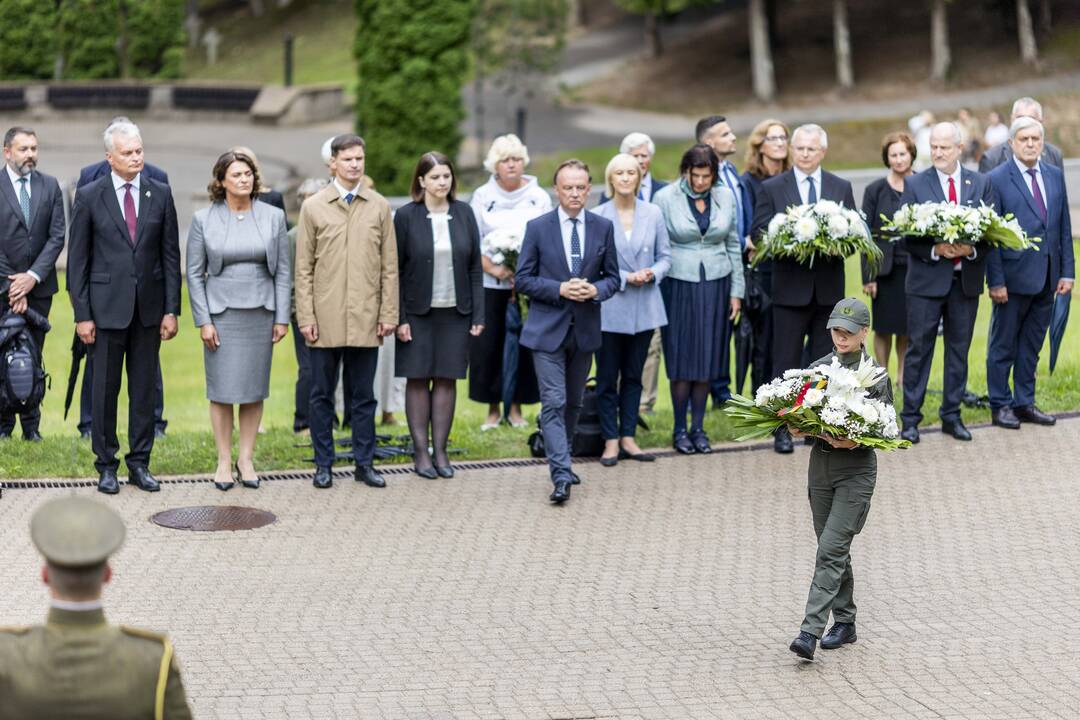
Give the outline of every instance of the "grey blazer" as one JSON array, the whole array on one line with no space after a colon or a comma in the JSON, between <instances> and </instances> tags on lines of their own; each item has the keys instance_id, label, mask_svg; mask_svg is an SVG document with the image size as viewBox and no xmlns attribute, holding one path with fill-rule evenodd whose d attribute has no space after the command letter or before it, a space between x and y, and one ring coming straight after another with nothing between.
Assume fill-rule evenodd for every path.
<instances>
[{"instance_id":1,"label":"grey blazer","mask_svg":"<svg viewBox=\"0 0 1080 720\"><path fill-rule=\"evenodd\" d=\"M594 213L613 221L620 279L620 290L601 304L601 328L603 332L634 334L667 325L666 311L659 287L661 281L666 277L671 265L671 254L667 228L663 215L658 207L650 203L638 200L635 206L633 226L628 240L622 227L614 203L606 202L596 208ZM655 276L654 282L641 286L626 285L627 274L647 268L651 268Z\"/></svg>"},{"instance_id":2,"label":"grey blazer","mask_svg":"<svg viewBox=\"0 0 1080 720\"><path fill-rule=\"evenodd\" d=\"M189 229L186 260L189 295L195 324L198 328L212 322L211 315L218 314L230 307L246 308L263 307L273 312L275 324L289 324L290 318L291 264L285 214L278 208L258 200L252 203L250 219L266 246L266 264L269 277L249 284L225 283L219 278L225 266L224 257L229 225L229 212L224 202L217 202L195 213Z\"/></svg>"}]
</instances>

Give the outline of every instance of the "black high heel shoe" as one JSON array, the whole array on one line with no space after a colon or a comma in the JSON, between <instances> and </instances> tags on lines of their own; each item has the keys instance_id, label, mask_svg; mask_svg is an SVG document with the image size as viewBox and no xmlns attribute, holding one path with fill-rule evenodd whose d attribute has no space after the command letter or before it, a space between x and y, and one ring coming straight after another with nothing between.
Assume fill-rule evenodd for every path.
<instances>
[{"instance_id":1,"label":"black high heel shoe","mask_svg":"<svg viewBox=\"0 0 1080 720\"><path fill-rule=\"evenodd\" d=\"M435 466L435 471L438 475L440 477L448 479L455 477L455 472L453 467L449 464L445 466Z\"/></svg>"},{"instance_id":2,"label":"black high heel shoe","mask_svg":"<svg viewBox=\"0 0 1080 720\"><path fill-rule=\"evenodd\" d=\"M258 489L260 486L260 478L256 477L254 480L244 480L238 464L238 461L234 466L237 478L239 479L241 484L245 487L253 489Z\"/></svg>"},{"instance_id":3,"label":"black high heel shoe","mask_svg":"<svg viewBox=\"0 0 1080 720\"><path fill-rule=\"evenodd\" d=\"M215 480L214 485L217 489L223 492L227 491L233 488L237 484L231 480L227 482L220 482Z\"/></svg>"},{"instance_id":4,"label":"black high heel shoe","mask_svg":"<svg viewBox=\"0 0 1080 720\"><path fill-rule=\"evenodd\" d=\"M414 466L414 472L421 477L427 479L434 479L438 477L437 473L435 469L430 467L428 468L418 468Z\"/></svg>"}]
</instances>

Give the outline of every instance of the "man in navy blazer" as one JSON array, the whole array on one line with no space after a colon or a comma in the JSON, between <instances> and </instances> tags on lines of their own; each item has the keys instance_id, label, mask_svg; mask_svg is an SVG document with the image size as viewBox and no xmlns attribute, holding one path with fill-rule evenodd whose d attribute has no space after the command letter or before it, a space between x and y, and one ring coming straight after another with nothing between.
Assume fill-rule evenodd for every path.
<instances>
[{"instance_id":1,"label":"man in navy blazer","mask_svg":"<svg viewBox=\"0 0 1080 720\"><path fill-rule=\"evenodd\" d=\"M904 360L902 436L913 443L919 442L918 424L924 419L921 411L930 374L939 324L943 321L945 358L942 402L939 410L943 432L961 440L971 440L971 435L961 420L960 407L968 373L967 360L984 279L987 250L970 245L944 243L938 238L906 237L905 242L910 254L907 277L909 345ZM946 202L977 208L980 204L993 205L994 197L988 177L962 167L959 162L962 149L962 138L959 128L949 121L933 126L930 138L932 167L906 179L901 205Z\"/></svg>"},{"instance_id":2,"label":"man in navy blazer","mask_svg":"<svg viewBox=\"0 0 1080 720\"><path fill-rule=\"evenodd\" d=\"M559 204L555 210L528 222L515 276L516 289L530 298L529 312L521 336L521 344L532 350L542 403L541 426L554 490L549 499L557 505L569 499L570 485L578 481L571 468L570 452L592 356L601 346L601 303L618 291L620 282L612 222L584 209L592 185L587 165L578 160L568 160L560 164L553 177Z\"/></svg>"},{"instance_id":3,"label":"man in navy blazer","mask_svg":"<svg viewBox=\"0 0 1080 720\"><path fill-rule=\"evenodd\" d=\"M80 393L80 409L78 431L83 438L89 438L91 434L92 401L91 396L91 380L93 372L91 354L87 353ZM163 417L163 384L160 368L157 372L154 406L154 428L155 436L160 437L164 436L168 422ZM112 169L107 159L82 168L76 186L77 191L92 182L111 173ZM144 163L143 173L150 178L168 186L169 180L165 171L149 163ZM107 125L105 131L117 123L132 123L126 116L115 116Z\"/></svg>"},{"instance_id":4,"label":"man in navy blazer","mask_svg":"<svg viewBox=\"0 0 1080 720\"><path fill-rule=\"evenodd\" d=\"M987 357L987 383L994 425L1017 430L1023 421L1052 426L1056 419L1038 409L1035 403L1035 376L1039 353L1049 327L1055 296L1060 294L1067 303L1074 284L1075 268L1068 199L1062 170L1041 160L1044 148L1044 128L1038 120L1021 116L1010 126L1011 157L988 175L996 195L999 213L1012 213L1029 236L1040 238L1037 250L1017 251L995 248L987 253L987 282L993 306ZM1008 385L1012 371L1014 391Z\"/></svg>"}]
</instances>

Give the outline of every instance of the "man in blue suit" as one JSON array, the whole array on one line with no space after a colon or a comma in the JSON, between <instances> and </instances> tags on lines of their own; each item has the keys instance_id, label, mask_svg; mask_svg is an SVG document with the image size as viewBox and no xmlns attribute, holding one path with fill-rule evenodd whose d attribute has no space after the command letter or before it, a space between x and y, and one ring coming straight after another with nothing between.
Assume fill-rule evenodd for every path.
<instances>
[{"instance_id":1,"label":"man in blue suit","mask_svg":"<svg viewBox=\"0 0 1080 720\"><path fill-rule=\"evenodd\" d=\"M91 379L93 375L91 353L87 353L80 395L80 411L78 429L80 436L86 439L91 437ZM82 168L76 186L76 192L90 183L111 173L112 169L108 161L104 159ZM157 373L154 409L154 433L156 437L163 437L168 423L163 417L163 382L159 366ZM155 181L168 185L170 180L163 169L145 162L143 173ZM127 116L115 116L105 128L106 134L115 124L132 122Z\"/></svg>"},{"instance_id":2,"label":"man in blue suit","mask_svg":"<svg viewBox=\"0 0 1080 720\"><path fill-rule=\"evenodd\" d=\"M1040 121L1027 117L1019 117L1010 126L1010 157L989 174L1000 213L1012 213L1029 236L1040 238L1038 250L1016 251L995 248L987 253L987 277L990 296L994 303L987 357L987 379L993 425L1017 430L1022 422L1053 426L1057 419L1039 410L1035 403L1035 376L1039 353L1049 327L1055 294L1067 296L1072 292L1075 275L1073 246L1067 194L1062 171L1041 159L1044 148L1044 129ZM1012 371L1014 391L1008 385Z\"/></svg>"},{"instance_id":3,"label":"man in blue suit","mask_svg":"<svg viewBox=\"0 0 1080 720\"><path fill-rule=\"evenodd\" d=\"M560 164L553 176L559 207L527 223L515 277L516 290L530 297L530 309L521 336L521 344L532 350L542 403L541 426L554 489L549 499L558 505L569 499L570 485L579 482L571 467L570 452L592 356L601 346L601 303L618 291L620 282L612 222L584 209L592 185L588 167L580 160L568 160Z\"/></svg>"},{"instance_id":4,"label":"man in blue suit","mask_svg":"<svg viewBox=\"0 0 1080 720\"><path fill-rule=\"evenodd\" d=\"M967 359L983 284L987 251L972 245L944 243L940 238L906 237L905 242L910 254L907 277L909 346L904 358L902 437L916 444L919 440L918 426L923 418L921 411L930 374L939 323L944 322L944 368L943 397L939 411L943 432L960 440L971 440L971 435L961 420L960 405L967 378ZM987 176L963 168L959 162L962 149L962 137L955 123L943 122L932 127L930 139L932 167L906 179L901 205L944 202L978 208L980 204L993 205L993 190Z\"/></svg>"}]
</instances>

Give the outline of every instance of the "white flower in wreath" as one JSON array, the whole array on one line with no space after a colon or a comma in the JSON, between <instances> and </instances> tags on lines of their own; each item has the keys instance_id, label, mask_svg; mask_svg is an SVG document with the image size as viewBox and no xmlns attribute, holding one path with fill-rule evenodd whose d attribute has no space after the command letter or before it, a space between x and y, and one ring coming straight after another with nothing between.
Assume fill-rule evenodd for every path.
<instances>
[{"instance_id":1,"label":"white flower in wreath","mask_svg":"<svg viewBox=\"0 0 1080 720\"><path fill-rule=\"evenodd\" d=\"M843 426L847 420L847 411L842 407L837 407L827 406L820 412L819 416L822 422L834 426Z\"/></svg>"},{"instance_id":2,"label":"white flower in wreath","mask_svg":"<svg viewBox=\"0 0 1080 720\"><path fill-rule=\"evenodd\" d=\"M829 216L828 223L828 230L830 235L835 238L842 238L847 237L850 231L851 227L847 218L840 214Z\"/></svg>"},{"instance_id":3,"label":"white flower in wreath","mask_svg":"<svg viewBox=\"0 0 1080 720\"><path fill-rule=\"evenodd\" d=\"M810 387L805 394L803 400L803 405L810 407L815 407L821 405L825 396L824 390Z\"/></svg>"},{"instance_id":4,"label":"white flower in wreath","mask_svg":"<svg viewBox=\"0 0 1080 720\"><path fill-rule=\"evenodd\" d=\"M801 242L808 242L814 239L817 235L819 230L818 223L811 217L802 217L795 223L794 232L796 239Z\"/></svg>"},{"instance_id":5,"label":"white flower in wreath","mask_svg":"<svg viewBox=\"0 0 1080 720\"><path fill-rule=\"evenodd\" d=\"M880 417L878 409L873 402L868 402L863 404L863 406L858 413L866 423L873 425L879 421Z\"/></svg>"},{"instance_id":6,"label":"white flower in wreath","mask_svg":"<svg viewBox=\"0 0 1080 720\"><path fill-rule=\"evenodd\" d=\"M788 219L787 215L783 213L779 213L773 217L768 226L768 230L767 231L769 235L774 235L778 233Z\"/></svg>"},{"instance_id":7,"label":"white flower in wreath","mask_svg":"<svg viewBox=\"0 0 1080 720\"><path fill-rule=\"evenodd\" d=\"M823 215L831 217L842 213L843 209L837 202L829 200L819 200L816 205L816 211L819 215Z\"/></svg>"}]
</instances>

